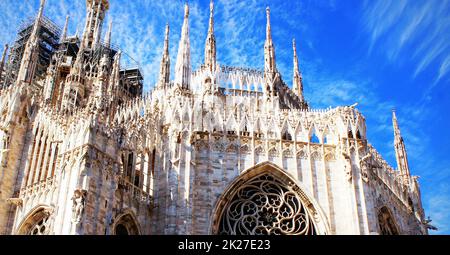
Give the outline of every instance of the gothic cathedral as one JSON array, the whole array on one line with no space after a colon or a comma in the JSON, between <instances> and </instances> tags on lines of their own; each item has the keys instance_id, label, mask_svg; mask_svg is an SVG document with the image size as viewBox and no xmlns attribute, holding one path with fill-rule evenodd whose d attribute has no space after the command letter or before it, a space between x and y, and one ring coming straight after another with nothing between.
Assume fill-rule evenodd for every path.
<instances>
[{"instance_id":1,"label":"gothic cathedral","mask_svg":"<svg viewBox=\"0 0 450 255\"><path fill-rule=\"evenodd\" d=\"M174 75L171 80L169 49L169 25L166 29L158 82L151 91L143 93L143 78L139 69L127 69L121 66L121 51L111 44L112 24L102 38L103 21L109 8L109 0L86 0L87 8L84 30L81 35L67 36L68 18L64 29L58 29L43 15L45 0L41 0L37 17L30 26L23 47L13 47L7 62L5 48L0 67L0 233L17 235L111 235L196 234L253 235L277 234L284 235L311 235L428 234L417 177L410 174L405 146L396 117L393 111L395 151L398 165L397 169L392 168L367 140L365 119L355 105L324 109L313 109L303 96L303 83L294 40L293 45L293 85L288 87L277 68L275 46L271 36L270 9L266 9L267 20L263 70L221 65L216 61L216 42L214 30L214 2L210 3L210 17L204 52L204 62L198 70L192 70L189 33L189 8L186 3ZM44 55L42 44L46 40L55 49ZM22 49L18 59L17 50Z\"/></svg>"}]
</instances>

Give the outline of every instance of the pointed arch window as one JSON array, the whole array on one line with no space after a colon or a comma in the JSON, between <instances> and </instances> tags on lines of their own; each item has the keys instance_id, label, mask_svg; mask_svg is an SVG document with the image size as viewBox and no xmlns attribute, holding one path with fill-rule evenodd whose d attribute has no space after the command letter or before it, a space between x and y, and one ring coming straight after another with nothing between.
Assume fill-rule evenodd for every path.
<instances>
[{"instance_id":1,"label":"pointed arch window","mask_svg":"<svg viewBox=\"0 0 450 255\"><path fill-rule=\"evenodd\" d=\"M290 133L289 134L288 130L285 130L282 135L282 140L292 141L292 137Z\"/></svg>"},{"instance_id":2,"label":"pointed arch window","mask_svg":"<svg viewBox=\"0 0 450 255\"><path fill-rule=\"evenodd\" d=\"M315 132L311 135L310 139L310 143L320 143L320 141L318 137Z\"/></svg>"},{"instance_id":3,"label":"pointed arch window","mask_svg":"<svg viewBox=\"0 0 450 255\"><path fill-rule=\"evenodd\" d=\"M227 235L312 235L317 234L313 219L303 203L302 198L296 190L270 174L266 173L257 176L249 180L239 187L223 210L219 221L218 234Z\"/></svg>"},{"instance_id":4,"label":"pointed arch window","mask_svg":"<svg viewBox=\"0 0 450 255\"><path fill-rule=\"evenodd\" d=\"M356 139L362 139L361 134L359 130L357 130L356 137Z\"/></svg>"},{"instance_id":5,"label":"pointed arch window","mask_svg":"<svg viewBox=\"0 0 450 255\"><path fill-rule=\"evenodd\" d=\"M355 138L353 136L353 132L350 130L348 130L348 138Z\"/></svg>"},{"instance_id":6,"label":"pointed arch window","mask_svg":"<svg viewBox=\"0 0 450 255\"><path fill-rule=\"evenodd\" d=\"M46 235L50 234L51 224L50 215L51 217L51 211L45 208L40 208L33 213L22 223L20 228L19 229L18 234L21 235Z\"/></svg>"}]
</instances>

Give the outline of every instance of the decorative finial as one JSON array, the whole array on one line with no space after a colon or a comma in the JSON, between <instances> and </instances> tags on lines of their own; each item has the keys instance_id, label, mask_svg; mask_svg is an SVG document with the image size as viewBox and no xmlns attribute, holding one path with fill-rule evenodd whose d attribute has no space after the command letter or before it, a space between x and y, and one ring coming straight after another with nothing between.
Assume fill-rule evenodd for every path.
<instances>
[{"instance_id":1,"label":"decorative finial","mask_svg":"<svg viewBox=\"0 0 450 255\"><path fill-rule=\"evenodd\" d=\"M170 27L169 28L169 24L167 21L166 26L165 32L166 38L168 38Z\"/></svg>"},{"instance_id":2,"label":"decorative finial","mask_svg":"<svg viewBox=\"0 0 450 255\"><path fill-rule=\"evenodd\" d=\"M394 125L394 129L398 129L398 124L396 114L396 109L394 106L392 109L392 114Z\"/></svg>"},{"instance_id":3,"label":"decorative finial","mask_svg":"<svg viewBox=\"0 0 450 255\"><path fill-rule=\"evenodd\" d=\"M166 23L165 33L164 46L163 54L160 67L159 80L158 84L161 86L165 86L164 85L169 83L170 77L170 67L169 46L169 33L170 29L168 23Z\"/></svg>"},{"instance_id":4,"label":"decorative finial","mask_svg":"<svg viewBox=\"0 0 450 255\"><path fill-rule=\"evenodd\" d=\"M211 0L210 3L210 14L209 23L208 34L211 35L214 33L214 5L213 0Z\"/></svg>"},{"instance_id":5,"label":"decorative finial","mask_svg":"<svg viewBox=\"0 0 450 255\"><path fill-rule=\"evenodd\" d=\"M271 31L270 16L270 9L267 5L266 11L267 21L266 35L268 39L271 38Z\"/></svg>"},{"instance_id":6,"label":"decorative finial","mask_svg":"<svg viewBox=\"0 0 450 255\"><path fill-rule=\"evenodd\" d=\"M40 3L40 9L43 9L45 4L46 0L41 0Z\"/></svg>"},{"instance_id":7,"label":"decorative finial","mask_svg":"<svg viewBox=\"0 0 450 255\"><path fill-rule=\"evenodd\" d=\"M396 109L394 108L392 108L392 115L394 131L394 134L399 137L401 136L400 133L400 129L398 123L398 121L396 115Z\"/></svg>"},{"instance_id":8,"label":"decorative finial","mask_svg":"<svg viewBox=\"0 0 450 255\"><path fill-rule=\"evenodd\" d=\"M189 12L189 8L187 2L185 5L185 15L182 27L181 34L176 63L175 70L175 83L183 88L189 88L190 86L191 65L190 62L190 52L189 29L189 18L188 20Z\"/></svg>"},{"instance_id":9,"label":"decorative finial","mask_svg":"<svg viewBox=\"0 0 450 255\"><path fill-rule=\"evenodd\" d=\"M296 41L294 37L292 41L293 45L294 55L296 56L297 55L296 52Z\"/></svg>"},{"instance_id":10,"label":"decorative finial","mask_svg":"<svg viewBox=\"0 0 450 255\"><path fill-rule=\"evenodd\" d=\"M41 0L40 3L40 5L37 18L39 21L43 15L43 11L45 4L46 0Z\"/></svg>"},{"instance_id":11,"label":"decorative finial","mask_svg":"<svg viewBox=\"0 0 450 255\"><path fill-rule=\"evenodd\" d=\"M188 18L189 14L189 7L187 1L185 4L185 18Z\"/></svg>"},{"instance_id":12,"label":"decorative finial","mask_svg":"<svg viewBox=\"0 0 450 255\"><path fill-rule=\"evenodd\" d=\"M302 77L301 73L299 69L298 59L296 49L296 42L294 37L292 41L293 47L293 62L294 66L293 75L294 73L293 82L294 82L293 86L294 90L299 98L301 102L304 102L305 101L303 93L303 84Z\"/></svg>"},{"instance_id":13,"label":"decorative finial","mask_svg":"<svg viewBox=\"0 0 450 255\"><path fill-rule=\"evenodd\" d=\"M63 33L61 37L61 42L62 42L66 39L68 27L69 17L69 15L66 16L65 24L63 29Z\"/></svg>"},{"instance_id":14,"label":"decorative finial","mask_svg":"<svg viewBox=\"0 0 450 255\"><path fill-rule=\"evenodd\" d=\"M206 39L205 48L205 66L213 73L216 69L216 44L214 32L214 4L212 0L210 2L210 14L209 23L208 34Z\"/></svg>"}]
</instances>

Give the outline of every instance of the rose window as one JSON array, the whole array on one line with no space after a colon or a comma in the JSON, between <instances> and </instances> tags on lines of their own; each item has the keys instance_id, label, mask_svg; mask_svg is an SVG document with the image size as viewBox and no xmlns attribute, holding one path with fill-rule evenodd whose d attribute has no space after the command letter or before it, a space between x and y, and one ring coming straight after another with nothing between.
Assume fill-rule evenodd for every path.
<instances>
[{"instance_id":1,"label":"rose window","mask_svg":"<svg viewBox=\"0 0 450 255\"><path fill-rule=\"evenodd\" d=\"M219 234L232 235L309 235L316 234L315 228L309 213L303 204L299 194L270 175L266 174L255 178L240 186L228 204L223 210L219 228Z\"/></svg>"}]
</instances>

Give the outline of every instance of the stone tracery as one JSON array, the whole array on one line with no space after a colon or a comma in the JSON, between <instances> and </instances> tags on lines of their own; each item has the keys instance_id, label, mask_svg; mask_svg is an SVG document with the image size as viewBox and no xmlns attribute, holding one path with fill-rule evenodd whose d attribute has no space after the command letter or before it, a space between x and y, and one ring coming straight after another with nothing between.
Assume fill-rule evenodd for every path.
<instances>
[{"instance_id":1,"label":"stone tracery","mask_svg":"<svg viewBox=\"0 0 450 255\"><path fill-rule=\"evenodd\" d=\"M50 234L51 224L51 219L52 209L48 208L42 208L38 209L33 213L22 223L20 228L19 229L18 234L25 235L46 235Z\"/></svg>"},{"instance_id":2,"label":"stone tracery","mask_svg":"<svg viewBox=\"0 0 450 255\"><path fill-rule=\"evenodd\" d=\"M273 235L314 235L316 232L313 222L308 211L305 207L299 194L269 174L264 174L249 181L240 187L236 192L231 201L224 211L220 223L219 234L246 235L262 235L266 234Z\"/></svg>"}]
</instances>

